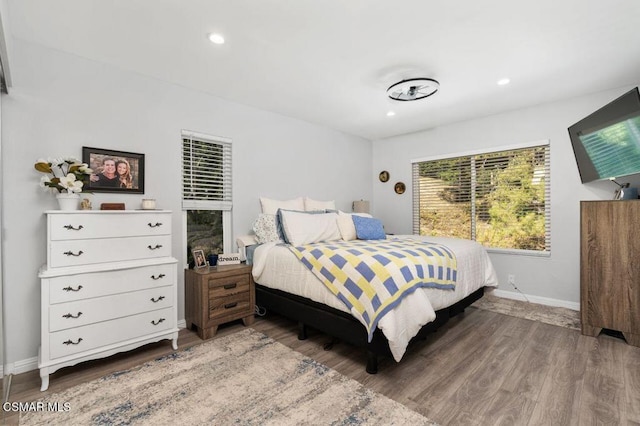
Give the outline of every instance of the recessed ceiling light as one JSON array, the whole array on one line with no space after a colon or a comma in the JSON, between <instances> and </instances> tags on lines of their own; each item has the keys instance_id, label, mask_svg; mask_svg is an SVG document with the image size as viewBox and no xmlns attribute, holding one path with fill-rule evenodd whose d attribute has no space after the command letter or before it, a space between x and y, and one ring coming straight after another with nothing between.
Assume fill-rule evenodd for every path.
<instances>
[{"instance_id":1,"label":"recessed ceiling light","mask_svg":"<svg viewBox=\"0 0 640 426\"><path fill-rule=\"evenodd\" d=\"M396 113L393 111L388 111L386 115L389 117L394 116L395 116Z\"/></svg>"},{"instance_id":2,"label":"recessed ceiling light","mask_svg":"<svg viewBox=\"0 0 640 426\"><path fill-rule=\"evenodd\" d=\"M506 85L510 83L510 79L508 78L503 78L497 81L498 86L499 85Z\"/></svg>"},{"instance_id":3,"label":"recessed ceiling light","mask_svg":"<svg viewBox=\"0 0 640 426\"><path fill-rule=\"evenodd\" d=\"M224 44L225 40L223 36L219 34L211 33L208 37L211 42L215 44Z\"/></svg>"}]
</instances>

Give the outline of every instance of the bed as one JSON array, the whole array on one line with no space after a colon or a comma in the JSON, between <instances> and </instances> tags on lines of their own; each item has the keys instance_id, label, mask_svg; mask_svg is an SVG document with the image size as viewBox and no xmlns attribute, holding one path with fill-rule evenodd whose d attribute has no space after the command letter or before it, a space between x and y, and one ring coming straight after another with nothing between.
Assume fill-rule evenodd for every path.
<instances>
[{"instance_id":1,"label":"bed","mask_svg":"<svg viewBox=\"0 0 640 426\"><path fill-rule=\"evenodd\" d=\"M457 261L457 274L455 288L444 289L419 287L407 294L381 317L372 331L365 327L354 311L346 306L309 267L305 266L293 248L301 243L314 247L325 244L321 239L327 236L315 236L309 241L302 238L287 244L277 237L253 247L251 257L253 277L256 284L256 302L259 308L274 312L299 322L299 339L305 339L307 326L352 345L365 348L367 352L366 372L373 374L377 372L379 356L391 356L399 363L411 342L423 338L429 333L436 330L450 318L458 314L484 294L485 288L497 286L496 273L484 248L476 242L462 239L410 235L384 236L385 241L392 241L396 244L423 243L443 246L451 250Z\"/></svg>"}]
</instances>

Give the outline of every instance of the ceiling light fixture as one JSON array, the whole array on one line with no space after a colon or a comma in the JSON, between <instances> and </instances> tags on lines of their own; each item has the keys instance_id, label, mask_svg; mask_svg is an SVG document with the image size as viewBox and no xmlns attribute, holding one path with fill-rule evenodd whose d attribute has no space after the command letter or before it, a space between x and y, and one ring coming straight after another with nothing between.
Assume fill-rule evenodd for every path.
<instances>
[{"instance_id":1,"label":"ceiling light fixture","mask_svg":"<svg viewBox=\"0 0 640 426\"><path fill-rule=\"evenodd\" d=\"M393 111L388 111L386 115L389 117L394 116L395 116L396 113Z\"/></svg>"},{"instance_id":2,"label":"ceiling light fixture","mask_svg":"<svg viewBox=\"0 0 640 426\"><path fill-rule=\"evenodd\" d=\"M208 35L209 40L213 43L216 44L224 44L225 40L223 36L219 34L212 33Z\"/></svg>"},{"instance_id":3,"label":"ceiling light fixture","mask_svg":"<svg viewBox=\"0 0 640 426\"><path fill-rule=\"evenodd\" d=\"M497 81L498 86L499 85L506 85L510 83L510 79L508 78L503 78Z\"/></svg>"},{"instance_id":4,"label":"ceiling light fixture","mask_svg":"<svg viewBox=\"0 0 640 426\"><path fill-rule=\"evenodd\" d=\"M407 79L394 84L387 89L387 94L391 99L399 101L412 101L422 99L432 95L437 92L440 86L439 82L430 78L417 78L413 79Z\"/></svg>"}]
</instances>

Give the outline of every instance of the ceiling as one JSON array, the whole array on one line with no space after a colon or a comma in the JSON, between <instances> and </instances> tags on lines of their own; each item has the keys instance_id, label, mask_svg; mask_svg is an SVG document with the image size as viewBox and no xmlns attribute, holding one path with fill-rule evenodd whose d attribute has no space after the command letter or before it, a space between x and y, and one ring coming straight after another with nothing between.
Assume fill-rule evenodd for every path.
<instances>
[{"instance_id":1,"label":"ceiling","mask_svg":"<svg viewBox=\"0 0 640 426\"><path fill-rule=\"evenodd\" d=\"M535 1L489 0L477 1L421 0L8 0L8 23L11 36L231 100L375 140L501 112L640 83L640 0L539 0ZM402 79L424 77L439 80L441 87L435 95L418 101L406 102L391 101L385 89ZM206 37L211 31L223 34L227 43L214 46ZM512 82L501 87L495 83L506 76ZM393 109L395 116L386 116Z\"/></svg>"}]
</instances>

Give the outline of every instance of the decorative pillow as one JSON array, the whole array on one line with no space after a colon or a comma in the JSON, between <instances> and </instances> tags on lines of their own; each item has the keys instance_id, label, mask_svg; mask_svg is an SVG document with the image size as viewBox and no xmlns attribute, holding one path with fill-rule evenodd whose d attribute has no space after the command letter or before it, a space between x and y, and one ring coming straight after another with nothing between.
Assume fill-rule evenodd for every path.
<instances>
[{"instance_id":1,"label":"decorative pillow","mask_svg":"<svg viewBox=\"0 0 640 426\"><path fill-rule=\"evenodd\" d=\"M305 197L304 200L304 211L318 211L335 210L335 200L327 201L319 201L315 200Z\"/></svg>"},{"instance_id":2,"label":"decorative pillow","mask_svg":"<svg viewBox=\"0 0 640 426\"><path fill-rule=\"evenodd\" d=\"M261 208L263 214L269 214L273 215L277 214L278 209L283 209L304 211L304 201L302 197L299 197L295 199L283 201L260 197Z\"/></svg>"},{"instance_id":3,"label":"decorative pillow","mask_svg":"<svg viewBox=\"0 0 640 426\"><path fill-rule=\"evenodd\" d=\"M352 217L355 215L362 217L366 217L371 218L372 216L366 213L357 213L351 214L338 211L338 218L337 222L339 230L341 234L342 239L346 241L355 240L357 237L356 233L356 229Z\"/></svg>"},{"instance_id":4,"label":"decorative pillow","mask_svg":"<svg viewBox=\"0 0 640 426\"><path fill-rule=\"evenodd\" d=\"M382 223L379 219L369 218L354 215L352 217L356 231L357 238L364 240L375 240L386 239L386 237Z\"/></svg>"},{"instance_id":5,"label":"decorative pillow","mask_svg":"<svg viewBox=\"0 0 640 426\"><path fill-rule=\"evenodd\" d=\"M290 244L297 246L324 241L335 241L342 238L337 225L337 213L317 213L282 210L279 211L285 241Z\"/></svg>"},{"instance_id":6,"label":"decorative pillow","mask_svg":"<svg viewBox=\"0 0 640 426\"><path fill-rule=\"evenodd\" d=\"M260 214L256 220L253 224L253 230L255 234L255 238L257 242L261 244L269 242L278 241L283 241L277 229L276 219L276 215L272 214Z\"/></svg>"}]
</instances>

